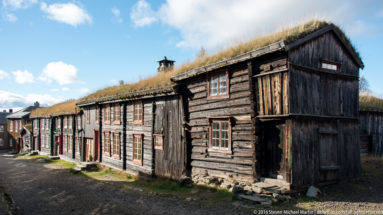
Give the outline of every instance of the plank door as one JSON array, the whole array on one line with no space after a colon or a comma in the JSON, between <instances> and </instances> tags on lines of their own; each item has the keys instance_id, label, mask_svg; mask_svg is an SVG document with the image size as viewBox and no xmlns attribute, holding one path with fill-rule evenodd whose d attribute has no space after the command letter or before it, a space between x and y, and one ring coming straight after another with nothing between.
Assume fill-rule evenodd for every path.
<instances>
[{"instance_id":1,"label":"plank door","mask_svg":"<svg viewBox=\"0 0 383 215\"><path fill-rule=\"evenodd\" d=\"M181 127L182 127L180 118L181 116L179 108L180 103L178 99L174 99L170 98L165 101L157 102L156 104L155 113L154 132L153 140L158 136L163 138L162 148L157 146L157 148L155 142L153 148L155 152L155 175L174 179L179 179L184 172L185 168L184 161L185 157L184 152L184 147L182 143L181 132Z\"/></svg>"},{"instance_id":2,"label":"plank door","mask_svg":"<svg viewBox=\"0 0 383 215\"><path fill-rule=\"evenodd\" d=\"M96 161L98 160L99 154L99 143L98 138L99 140L99 131L95 130L94 135L95 135L94 138L94 159L92 160Z\"/></svg>"},{"instance_id":3,"label":"plank door","mask_svg":"<svg viewBox=\"0 0 383 215\"><path fill-rule=\"evenodd\" d=\"M319 149L320 177L320 181L324 182L325 181L333 181L338 179L339 164L338 161L338 143L337 145L338 132L333 129L323 128L319 130Z\"/></svg>"}]
</instances>

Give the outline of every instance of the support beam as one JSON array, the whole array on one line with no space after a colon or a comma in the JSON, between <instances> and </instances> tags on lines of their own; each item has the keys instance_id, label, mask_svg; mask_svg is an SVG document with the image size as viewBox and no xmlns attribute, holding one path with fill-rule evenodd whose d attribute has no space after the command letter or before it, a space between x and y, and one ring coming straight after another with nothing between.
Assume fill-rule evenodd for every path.
<instances>
[{"instance_id":1,"label":"support beam","mask_svg":"<svg viewBox=\"0 0 383 215\"><path fill-rule=\"evenodd\" d=\"M125 101L122 105L123 107L123 123L123 130L122 135L123 133L122 150L122 169L125 170L127 169L127 157L126 150L127 142L126 129L127 113L126 114L127 105ZM100 139L99 141L99 145L101 143Z\"/></svg>"}]
</instances>

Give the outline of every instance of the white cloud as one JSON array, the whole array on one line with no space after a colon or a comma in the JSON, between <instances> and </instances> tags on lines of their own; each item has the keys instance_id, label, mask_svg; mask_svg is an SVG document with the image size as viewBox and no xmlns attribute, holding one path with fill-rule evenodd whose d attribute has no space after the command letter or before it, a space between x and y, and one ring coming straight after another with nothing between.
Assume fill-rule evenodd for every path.
<instances>
[{"instance_id":1,"label":"white cloud","mask_svg":"<svg viewBox=\"0 0 383 215\"><path fill-rule=\"evenodd\" d=\"M87 94L91 92L91 90L87 88L80 88L79 90L81 94Z\"/></svg>"},{"instance_id":2,"label":"white cloud","mask_svg":"<svg viewBox=\"0 0 383 215\"><path fill-rule=\"evenodd\" d=\"M118 8L114 7L111 9L111 13L112 12L114 16L114 20L119 23L121 23L119 24L123 23L123 20L120 15L120 10Z\"/></svg>"},{"instance_id":3,"label":"white cloud","mask_svg":"<svg viewBox=\"0 0 383 215\"><path fill-rule=\"evenodd\" d=\"M63 87L61 90L64 92L69 91L71 89L67 87Z\"/></svg>"},{"instance_id":4,"label":"white cloud","mask_svg":"<svg viewBox=\"0 0 383 215\"><path fill-rule=\"evenodd\" d=\"M38 0L4 0L2 1L3 7L7 8L16 9L26 9L30 7L32 5L38 2Z\"/></svg>"},{"instance_id":5,"label":"white cloud","mask_svg":"<svg viewBox=\"0 0 383 215\"><path fill-rule=\"evenodd\" d=\"M0 70L0 80L1 80L5 79L9 77L9 74L6 72L2 70Z\"/></svg>"},{"instance_id":6,"label":"white cloud","mask_svg":"<svg viewBox=\"0 0 383 215\"><path fill-rule=\"evenodd\" d=\"M41 10L47 14L47 18L56 21L75 26L80 25L78 24L92 23L92 20L89 14L82 8L73 3L67 3L61 4L59 3L48 5L45 2L41 3Z\"/></svg>"},{"instance_id":7,"label":"white cloud","mask_svg":"<svg viewBox=\"0 0 383 215\"><path fill-rule=\"evenodd\" d=\"M238 42L269 33L277 29L281 29L287 27L303 22L311 18L330 20L341 26L347 33L352 32L354 37L360 30L352 31L359 16L366 20L368 16L373 16L377 13L370 12L380 10L383 6L383 1L379 0L338 0L335 6L333 0L312 1L302 0L275 0L271 1L257 0L238 0L234 1L230 0L185 0L181 1L177 0L168 0L160 6L159 11L153 11L150 5L144 0L139 0L132 9L131 14L131 18L134 24L139 27L149 25L158 20L167 25L172 27L180 32L182 39L176 43L181 47L190 47L198 49L202 46L209 49L221 48L225 46L232 45Z\"/></svg>"},{"instance_id":8,"label":"white cloud","mask_svg":"<svg viewBox=\"0 0 383 215\"><path fill-rule=\"evenodd\" d=\"M59 97L55 97L51 95L47 94L32 94L22 95L6 91L1 91L0 89L0 108L13 108L18 107L18 108L27 106L32 105L33 105L35 101L37 101L43 106L49 106L57 103L63 101L63 98Z\"/></svg>"},{"instance_id":9,"label":"white cloud","mask_svg":"<svg viewBox=\"0 0 383 215\"><path fill-rule=\"evenodd\" d=\"M14 72L11 73L15 76L14 77L16 82L20 84L28 83L32 83L34 82L34 78L33 74L27 71L28 70L20 71L22 70L18 70Z\"/></svg>"},{"instance_id":10,"label":"white cloud","mask_svg":"<svg viewBox=\"0 0 383 215\"><path fill-rule=\"evenodd\" d=\"M77 83L81 83L81 82L77 77L77 68L74 66L60 61L58 62L54 62L48 63L46 67L44 68L42 73L39 77L39 81L40 80L50 83L54 80L58 82L61 85Z\"/></svg>"},{"instance_id":11,"label":"white cloud","mask_svg":"<svg viewBox=\"0 0 383 215\"><path fill-rule=\"evenodd\" d=\"M3 15L4 19L8 21L8 22L12 22L12 23L17 21L18 19L14 14L10 13L4 13Z\"/></svg>"},{"instance_id":12,"label":"white cloud","mask_svg":"<svg viewBox=\"0 0 383 215\"><path fill-rule=\"evenodd\" d=\"M131 18L135 26L139 27L148 26L157 21L157 15L152 9L149 3L148 3L144 0L139 0L132 8L130 15Z\"/></svg>"}]
</instances>

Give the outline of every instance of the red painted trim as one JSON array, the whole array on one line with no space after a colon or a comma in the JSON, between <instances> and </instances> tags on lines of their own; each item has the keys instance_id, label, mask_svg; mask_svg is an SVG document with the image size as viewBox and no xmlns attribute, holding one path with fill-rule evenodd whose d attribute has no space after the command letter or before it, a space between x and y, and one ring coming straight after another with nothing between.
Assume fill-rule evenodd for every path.
<instances>
[{"instance_id":1,"label":"red painted trim","mask_svg":"<svg viewBox=\"0 0 383 215\"><path fill-rule=\"evenodd\" d=\"M159 150L163 150L164 144L164 135L162 134L153 134L154 142L153 140L154 145L154 149ZM156 138L162 138L162 146L156 146Z\"/></svg>"},{"instance_id":2,"label":"red painted trim","mask_svg":"<svg viewBox=\"0 0 383 215\"><path fill-rule=\"evenodd\" d=\"M114 134L112 135L111 136L113 140L113 150L114 148L114 135L117 134L118 134L119 144L118 143L119 147L118 154L114 154L112 149L112 154L113 158L117 159L121 159L121 132L119 131L111 131L111 134Z\"/></svg>"},{"instance_id":3,"label":"red painted trim","mask_svg":"<svg viewBox=\"0 0 383 215\"><path fill-rule=\"evenodd\" d=\"M210 73L207 74L207 99L210 100L217 99L221 99L230 98L230 85L229 74L229 70L227 69L223 70L221 70ZM226 95L215 95L214 96L210 95L210 89L211 77L216 76L223 74L224 73L226 73L226 89L227 87ZM220 89L220 83L218 80L218 85L217 94L219 94L218 93Z\"/></svg>"},{"instance_id":4,"label":"red painted trim","mask_svg":"<svg viewBox=\"0 0 383 215\"><path fill-rule=\"evenodd\" d=\"M104 146L103 148L103 152L105 155L110 157L111 155L111 141L110 136L111 138L111 132L109 131L104 131L103 134L104 132L103 141ZM106 151L105 142L105 138L106 140L105 136L107 136L104 134L109 133L109 145L108 143L109 147L109 149L110 150Z\"/></svg>"},{"instance_id":5,"label":"red painted trim","mask_svg":"<svg viewBox=\"0 0 383 215\"><path fill-rule=\"evenodd\" d=\"M132 161L134 164L141 165L142 167L143 163L143 147L144 149L143 144L143 133L133 133L132 135L133 139L132 137L133 142L132 149ZM134 160L134 136L140 136L141 140L141 160Z\"/></svg>"}]
</instances>

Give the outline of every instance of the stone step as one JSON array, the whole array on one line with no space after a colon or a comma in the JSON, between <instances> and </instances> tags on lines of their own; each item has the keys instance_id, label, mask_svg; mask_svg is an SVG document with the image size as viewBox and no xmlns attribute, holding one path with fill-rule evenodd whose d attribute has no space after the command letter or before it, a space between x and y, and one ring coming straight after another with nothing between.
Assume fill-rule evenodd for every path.
<instances>
[{"instance_id":1,"label":"stone step","mask_svg":"<svg viewBox=\"0 0 383 215\"><path fill-rule=\"evenodd\" d=\"M252 202L256 204L266 205L268 206L272 204L271 200L267 198L263 198L260 196L255 194L251 195L247 195L241 194L238 197L241 199L246 200Z\"/></svg>"},{"instance_id":2,"label":"stone step","mask_svg":"<svg viewBox=\"0 0 383 215\"><path fill-rule=\"evenodd\" d=\"M261 178L261 180L260 181L274 186L285 187L289 187L290 185L289 183L285 181L280 179L268 178Z\"/></svg>"},{"instance_id":3,"label":"stone step","mask_svg":"<svg viewBox=\"0 0 383 215\"><path fill-rule=\"evenodd\" d=\"M57 160L61 158L58 156L49 156L47 157L51 160Z\"/></svg>"}]
</instances>

